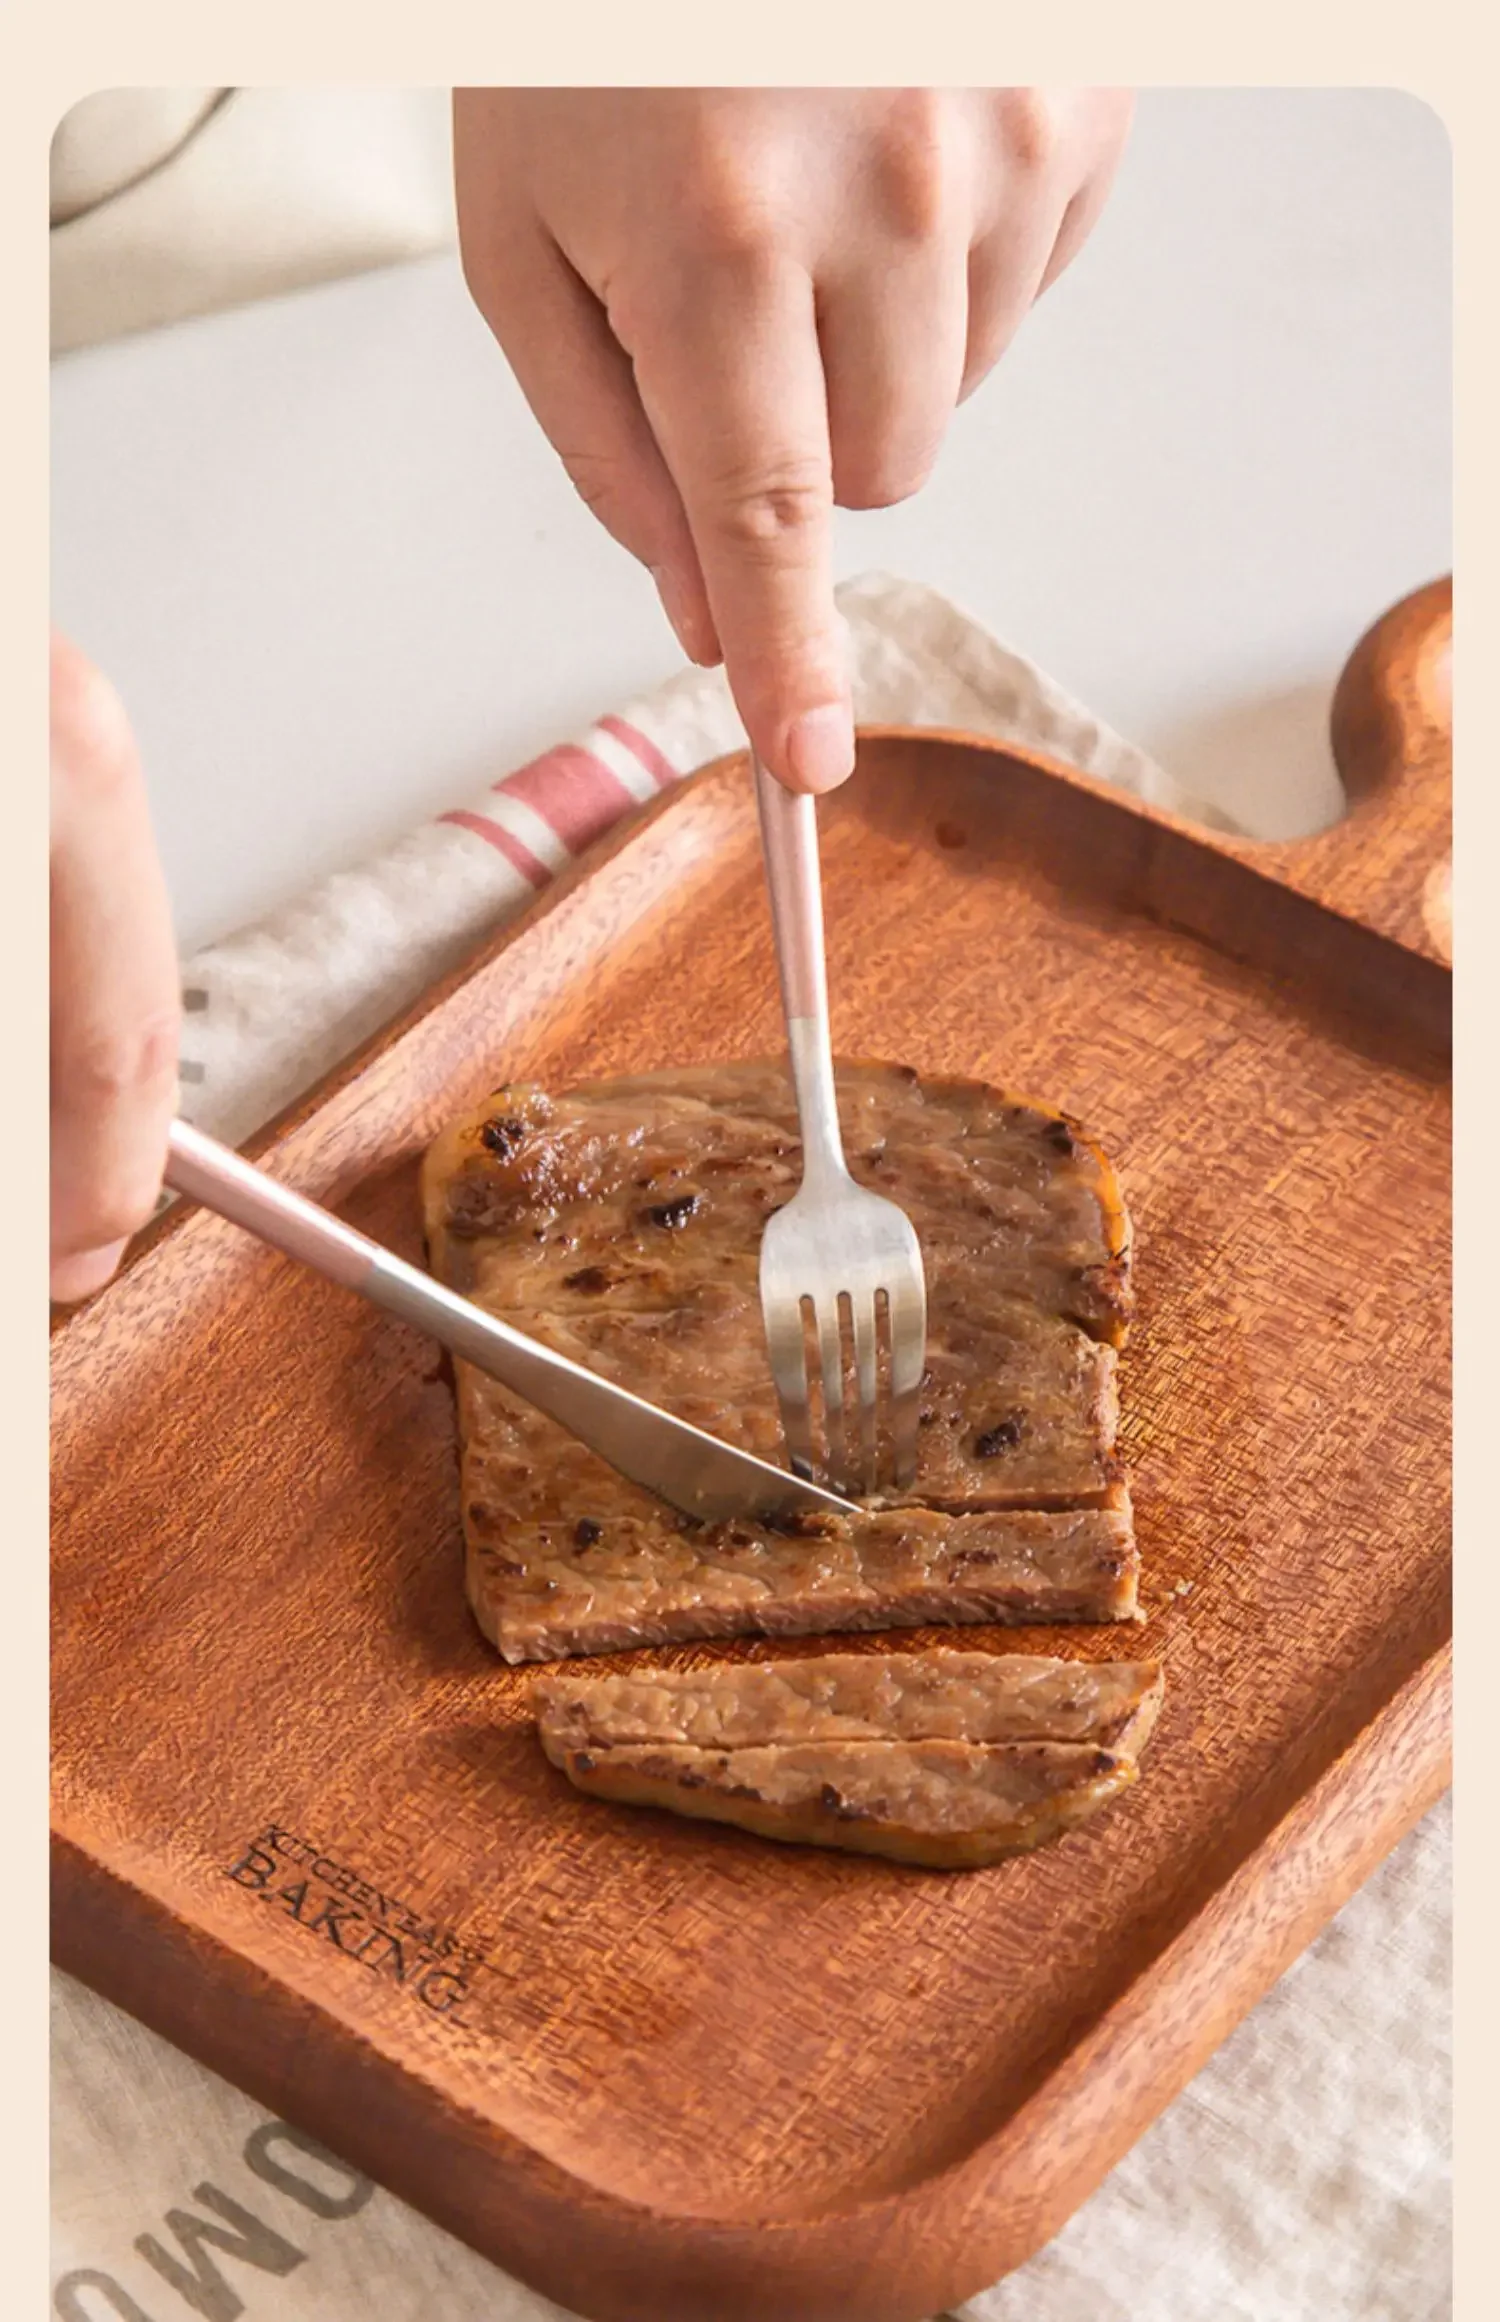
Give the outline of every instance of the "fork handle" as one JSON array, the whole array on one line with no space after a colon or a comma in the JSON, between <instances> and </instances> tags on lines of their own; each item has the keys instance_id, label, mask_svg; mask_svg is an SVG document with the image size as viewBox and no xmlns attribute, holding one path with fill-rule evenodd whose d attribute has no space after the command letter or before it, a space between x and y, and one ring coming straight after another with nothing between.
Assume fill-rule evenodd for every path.
<instances>
[{"instance_id":1,"label":"fork handle","mask_svg":"<svg viewBox=\"0 0 1500 2322\"><path fill-rule=\"evenodd\" d=\"M844 1171L831 1053L816 805L812 795L790 793L752 757L793 1084L802 1131L805 1175Z\"/></svg>"}]
</instances>

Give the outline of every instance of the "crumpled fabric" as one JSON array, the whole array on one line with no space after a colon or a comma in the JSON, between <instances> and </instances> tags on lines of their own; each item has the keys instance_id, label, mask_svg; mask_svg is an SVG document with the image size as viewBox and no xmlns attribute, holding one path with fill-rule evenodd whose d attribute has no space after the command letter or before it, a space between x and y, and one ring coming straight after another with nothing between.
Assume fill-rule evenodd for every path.
<instances>
[{"instance_id":1,"label":"crumpled fabric","mask_svg":"<svg viewBox=\"0 0 1500 2322\"><path fill-rule=\"evenodd\" d=\"M70 108L53 135L50 192L51 351L55 355L448 248L456 237L446 90L301 85L283 88L130 88L97 91Z\"/></svg>"}]
</instances>

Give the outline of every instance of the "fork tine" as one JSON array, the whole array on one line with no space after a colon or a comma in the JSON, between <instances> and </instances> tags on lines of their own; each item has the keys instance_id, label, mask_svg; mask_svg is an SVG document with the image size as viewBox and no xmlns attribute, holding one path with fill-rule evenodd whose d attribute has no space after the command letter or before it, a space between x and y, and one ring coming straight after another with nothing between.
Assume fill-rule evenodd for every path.
<instances>
[{"instance_id":1,"label":"fork tine","mask_svg":"<svg viewBox=\"0 0 1500 2322\"><path fill-rule=\"evenodd\" d=\"M899 1281L888 1294L891 1338L891 1395L896 1488L909 1489L915 1477L921 1382L926 1368L926 1307L925 1286L920 1275L914 1280Z\"/></svg>"},{"instance_id":2,"label":"fork tine","mask_svg":"<svg viewBox=\"0 0 1500 2322\"><path fill-rule=\"evenodd\" d=\"M820 1351L823 1395L826 1471L830 1478L841 1479L830 1488L842 1489L851 1464L851 1442L844 1397L843 1357L837 1296L832 1303L824 1302L815 1306L815 1321Z\"/></svg>"},{"instance_id":3,"label":"fork tine","mask_svg":"<svg viewBox=\"0 0 1500 2322\"><path fill-rule=\"evenodd\" d=\"M919 1394L915 1389L892 1401L892 1427L894 1443L894 1480L897 1490L909 1490L915 1481L919 1417Z\"/></svg>"},{"instance_id":4,"label":"fork tine","mask_svg":"<svg viewBox=\"0 0 1500 2322\"><path fill-rule=\"evenodd\" d=\"M861 1479L863 1488L867 1493L875 1491L878 1481L879 1448L877 1420L877 1325L873 1300L851 1298L851 1321L855 1360L861 1454Z\"/></svg>"},{"instance_id":5,"label":"fork tine","mask_svg":"<svg viewBox=\"0 0 1500 2322\"><path fill-rule=\"evenodd\" d=\"M800 1397L783 1399L781 1406L783 1428L791 1469L810 1481L817 1481L818 1464L815 1458L810 1411L805 1386Z\"/></svg>"},{"instance_id":6,"label":"fork tine","mask_svg":"<svg viewBox=\"0 0 1500 2322\"><path fill-rule=\"evenodd\" d=\"M926 1297L921 1278L905 1279L898 1276L888 1290L891 1342L891 1392L898 1398L915 1391L920 1384L926 1362Z\"/></svg>"},{"instance_id":7,"label":"fork tine","mask_svg":"<svg viewBox=\"0 0 1500 2322\"><path fill-rule=\"evenodd\" d=\"M800 1306L786 1307L779 1303L764 1304L763 1315L773 1378L779 1403L788 1456L793 1470L815 1480L816 1473L810 1415L804 1327Z\"/></svg>"}]
</instances>

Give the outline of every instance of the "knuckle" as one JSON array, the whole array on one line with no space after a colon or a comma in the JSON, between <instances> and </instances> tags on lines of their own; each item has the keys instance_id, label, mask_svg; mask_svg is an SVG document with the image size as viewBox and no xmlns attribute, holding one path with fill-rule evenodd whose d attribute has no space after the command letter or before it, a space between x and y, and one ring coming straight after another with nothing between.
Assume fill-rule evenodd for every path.
<instances>
[{"instance_id":1,"label":"knuckle","mask_svg":"<svg viewBox=\"0 0 1500 2322\"><path fill-rule=\"evenodd\" d=\"M731 548L774 558L801 553L827 519L832 503L832 480L826 465L809 461L749 475L731 475L721 480L712 498L713 529Z\"/></svg>"},{"instance_id":2,"label":"knuckle","mask_svg":"<svg viewBox=\"0 0 1500 2322\"><path fill-rule=\"evenodd\" d=\"M710 114L701 121L685 162L678 230L690 252L717 261L761 263L775 247L778 239L778 208L773 194L776 172L767 166L753 140L748 146L731 118Z\"/></svg>"},{"instance_id":3,"label":"knuckle","mask_svg":"<svg viewBox=\"0 0 1500 2322\"><path fill-rule=\"evenodd\" d=\"M559 455L570 480L580 499L607 527L620 499L624 483L624 474L619 460L593 450L559 447Z\"/></svg>"},{"instance_id":4,"label":"knuckle","mask_svg":"<svg viewBox=\"0 0 1500 2322\"><path fill-rule=\"evenodd\" d=\"M619 347L634 365L650 340L654 326L658 323L657 309L658 294L654 285L623 271L611 270L602 275L595 289L611 335Z\"/></svg>"},{"instance_id":5,"label":"knuckle","mask_svg":"<svg viewBox=\"0 0 1500 2322\"><path fill-rule=\"evenodd\" d=\"M570 481L580 500L611 537L630 554L649 560L649 552L662 531L660 511L649 474L638 463L617 453L573 447L559 452Z\"/></svg>"},{"instance_id":6,"label":"knuckle","mask_svg":"<svg viewBox=\"0 0 1500 2322\"><path fill-rule=\"evenodd\" d=\"M86 1035L68 1046L54 1075L67 1109L99 1114L137 1103L145 1105L171 1101L177 1087L179 1020L176 1010L149 1015L138 1023Z\"/></svg>"},{"instance_id":7,"label":"knuckle","mask_svg":"<svg viewBox=\"0 0 1500 2322\"><path fill-rule=\"evenodd\" d=\"M777 228L773 211L764 194L749 185L718 183L695 203L686 223L686 237L692 253L716 265L751 272L763 269L777 247Z\"/></svg>"},{"instance_id":8,"label":"knuckle","mask_svg":"<svg viewBox=\"0 0 1500 2322\"><path fill-rule=\"evenodd\" d=\"M907 89L892 103L876 150L875 165L883 214L897 237L922 243L938 237L947 216L951 166L944 111L937 91Z\"/></svg>"},{"instance_id":9,"label":"knuckle","mask_svg":"<svg viewBox=\"0 0 1500 2322\"><path fill-rule=\"evenodd\" d=\"M1013 166L1028 176L1044 173L1057 151L1060 129L1056 107L1043 90L1036 88L1010 88L996 94L1000 133L1006 154Z\"/></svg>"}]
</instances>

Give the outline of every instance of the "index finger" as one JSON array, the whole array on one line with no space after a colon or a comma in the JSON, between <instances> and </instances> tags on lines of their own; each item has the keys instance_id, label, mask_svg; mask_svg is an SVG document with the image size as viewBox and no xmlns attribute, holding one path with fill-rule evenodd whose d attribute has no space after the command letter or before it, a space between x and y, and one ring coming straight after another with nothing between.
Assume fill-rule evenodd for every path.
<instances>
[{"instance_id":1,"label":"index finger","mask_svg":"<svg viewBox=\"0 0 1500 2322\"><path fill-rule=\"evenodd\" d=\"M795 790L827 790L844 780L854 767L853 725L844 632L833 598L831 542L833 491L826 390L811 278L791 262L756 258L682 281L682 295L646 318L631 350L642 402L686 510L737 707L767 769Z\"/></svg>"}]
</instances>

